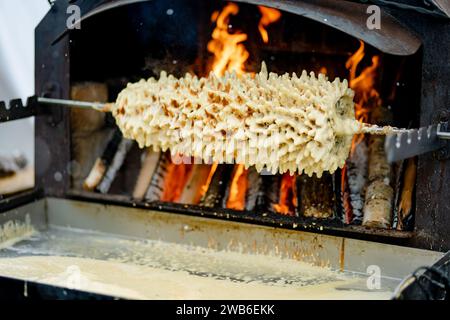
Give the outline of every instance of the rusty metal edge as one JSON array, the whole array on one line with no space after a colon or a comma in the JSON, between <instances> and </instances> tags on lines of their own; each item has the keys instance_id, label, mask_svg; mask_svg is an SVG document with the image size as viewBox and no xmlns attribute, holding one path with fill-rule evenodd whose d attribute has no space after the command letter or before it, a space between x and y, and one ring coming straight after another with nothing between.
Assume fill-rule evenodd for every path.
<instances>
[{"instance_id":1,"label":"rusty metal edge","mask_svg":"<svg viewBox=\"0 0 450 320\"><path fill-rule=\"evenodd\" d=\"M67 194L68 199L80 200L105 204L112 204L127 207L132 207L157 211L190 215L217 219L234 221L269 226L293 230L297 230L336 235L365 239L372 237L373 240L383 241L394 240L406 240L414 237L414 232L408 231L389 230L368 228L356 225L346 225L337 219L329 220L325 220L303 217L295 217L280 215L269 212L238 211L221 208L210 208L193 205L159 202L152 202L136 201L129 196L102 194L84 191L70 189Z\"/></svg>"}]
</instances>

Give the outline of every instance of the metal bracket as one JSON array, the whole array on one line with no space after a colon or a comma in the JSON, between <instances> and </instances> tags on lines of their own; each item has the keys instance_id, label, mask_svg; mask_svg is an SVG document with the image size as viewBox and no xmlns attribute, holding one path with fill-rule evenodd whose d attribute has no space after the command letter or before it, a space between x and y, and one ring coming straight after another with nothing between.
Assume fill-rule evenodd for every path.
<instances>
[{"instance_id":1,"label":"metal bracket","mask_svg":"<svg viewBox=\"0 0 450 320\"><path fill-rule=\"evenodd\" d=\"M37 97L33 96L28 98L25 107L23 104L21 99L14 99L7 103L0 100L0 123L24 118L34 116L36 115Z\"/></svg>"},{"instance_id":2,"label":"metal bracket","mask_svg":"<svg viewBox=\"0 0 450 320\"><path fill-rule=\"evenodd\" d=\"M444 140L444 145L440 150L436 151L435 156L437 160L441 161L450 159L450 127L448 122L444 123L440 123L437 128L437 136L442 140Z\"/></svg>"}]
</instances>

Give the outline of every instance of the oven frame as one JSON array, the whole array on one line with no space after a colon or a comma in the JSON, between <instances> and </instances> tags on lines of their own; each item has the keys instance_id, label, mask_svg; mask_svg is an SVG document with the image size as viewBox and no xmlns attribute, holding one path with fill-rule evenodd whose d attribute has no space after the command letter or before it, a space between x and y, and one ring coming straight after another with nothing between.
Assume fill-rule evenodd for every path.
<instances>
[{"instance_id":1,"label":"oven frame","mask_svg":"<svg viewBox=\"0 0 450 320\"><path fill-rule=\"evenodd\" d=\"M235 221L349 237L440 251L450 250L450 203L445 196L450 194L450 167L449 154L437 152L419 156L416 189L415 227L413 232L392 230L372 229L361 226L347 225L333 221L319 221L312 218L282 216L264 212L242 212L230 210L160 202L147 203L143 201L137 202L130 197L115 195L106 195L72 190L70 184L71 180L67 164L71 162L70 110L63 107L46 107L36 104L35 109L35 147L36 185L35 189L0 201L0 213L7 210L44 197L64 198L131 207L137 207L166 212L171 212L217 219L227 219ZM450 43L450 20L441 16L393 7L383 7L383 11L398 20L399 24L419 38L422 44L422 64L420 125L424 126L441 121L447 121L450 117L450 89L446 86L450 81L450 64L446 64L441 61L450 61L450 48L440 44ZM94 11L101 12L117 5L136 1L95 0L90 2L71 0L59 0L54 3L46 16L36 28L35 37L35 90L37 96L68 99L70 94L70 42L71 32L66 31L67 5L79 4L83 17L92 17ZM283 0L269 3L263 0L240 0L240 2L259 4L280 8L283 3L301 10L303 1L289 1ZM55 172L59 172L63 179L54 179ZM354 3L353 5L368 6Z\"/></svg>"}]
</instances>

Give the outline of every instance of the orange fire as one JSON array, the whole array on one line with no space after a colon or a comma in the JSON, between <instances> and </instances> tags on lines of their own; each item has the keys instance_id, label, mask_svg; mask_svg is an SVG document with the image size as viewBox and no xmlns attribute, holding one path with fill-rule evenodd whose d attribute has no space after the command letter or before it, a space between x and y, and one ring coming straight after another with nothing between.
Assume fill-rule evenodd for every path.
<instances>
[{"instance_id":1,"label":"orange fire","mask_svg":"<svg viewBox=\"0 0 450 320\"><path fill-rule=\"evenodd\" d=\"M290 175L289 173L285 173L282 177L281 185L280 190L279 203L274 205L273 206L274 210L278 213L286 215L294 215L294 209L297 205L296 186L296 175Z\"/></svg>"},{"instance_id":2,"label":"orange fire","mask_svg":"<svg viewBox=\"0 0 450 320\"><path fill-rule=\"evenodd\" d=\"M350 70L349 83L350 87L355 91L355 113L356 119L362 122L368 122L370 113L372 108L380 105L381 101L378 92L375 88L375 84L377 77L377 73L379 65L379 56L373 56L371 65L367 67L357 76L357 69L359 64L365 56L365 45L363 41L360 41L360 47L347 61L345 67ZM352 152L357 144L364 138L364 135L358 135L354 137L352 145Z\"/></svg>"},{"instance_id":3,"label":"orange fire","mask_svg":"<svg viewBox=\"0 0 450 320\"><path fill-rule=\"evenodd\" d=\"M231 209L238 210L244 210L245 206L245 201L246 193L248 186L247 175L248 177L248 171L243 164L239 164L234 166L232 177L232 180L230 186L230 190L228 198L226 203L226 207Z\"/></svg>"},{"instance_id":4,"label":"orange fire","mask_svg":"<svg viewBox=\"0 0 450 320\"><path fill-rule=\"evenodd\" d=\"M213 163L207 179L200 189L199 192L200 193L199 198L200 199L205 195L208 190L208 189L218 165L218 163Z\"/></svg>"},{"instance_id":5,"label":"orange fire","mask_svg":"<svg viewBox=\"0 0 450 320\"><path fill-rule=\"evenodd\" d=\"M176 202L178 201L189 178L189 175L192 169L192 164L177 164L170 162L168 167L166 176L164 180L163 193L160 200L166 202Z\"/></svg>"},{"instance_id":6,"label":"orange fire","mask_svg":"<svg viewBox=\"0 0 450 320\"><path fill-rule=\"evenodd\" d=\"M245 73L244 65L249 57L249 53L242 43L247 39L247 34L238 31L234 33L229 33L229 25L230 15L237 15L239 11L239 7L233 3L228 3L220 13L214 12L211 17L211 20L216 23L216 27L212 33L212 39L208 42L207 47L208 51L214 54L214 60L211 68L215 75L222 76L227 71L234 71L239 75Z\"/></svg>"},{"instance_id":7,"label":"orange fire","mask_svg":"<svg viewBox=\"0 0 450 320\"><path fill-rule=\"evenodd\" d=\"M234 71L238 74L245 73L244 64L250 55L242 43L247 39L247 35L241 32L229 33L229 21L231 15L237 15L239 11L239 7L233 3L229 3L221 12L215 11L211 17L211 21L217 24L211 35L212 39L208 42L207 47L208 51L214 54L214 58L211 69L217 76L222 76L225 71ZM192 165L181 164L177 165L171 163L168 169L168 173L164 183L164 191L161 200L164 201L174 202L178 201L187 182L192 169ZM217 168L217 162L211 166L211 170L206 181L199 190L199 199L205 195L211 182L213 176ZM233 205L238 209L239 205ZM239 185L243 185L240 181Z\"/></svg>"},{"instance_id":8,"label":"orange fire","mask_svg":"<svg viewBox=\"0 0 450 320\"><path fill-rule=\"evenodd\" d=\"M258 27L260 33L263 41L264 43L268 43L269 42L269 38L268 33L266 29L267 26L279 20L281 16L281 12L275 9L262 6L258 6L260 12L261 12L262 16L259 22Z\"/></svg>"},{"instance_id":9,"label":"orange fire","mask_svg":"<svg viewBox=\"0 0 450 320\"><path fill-rule=\"evenodd\" d=\"M211 17L211 21L217 24L211 35L212 39L208 43L207 47L208 51L214 54L214 57L211 68L215 75L222 76L227 71L235 71L238 75L245 73L245 63L249 57L249 53L242 42L247 41L247 34L238 31L234 33L229 33L229 25L230 15L237 15L239 11L239 7L235 3L230 3L225 6L221 12L214 12ZM248 185L247 178L248 172L242 164L236 164L233 170L229 194L226 204L227 208L238 210L244 210L245 206L245 198ZM210 178L214 174L217 163L211 171ZM207 185L211 182L209 178Z\"/></svg>"}]
</instances>

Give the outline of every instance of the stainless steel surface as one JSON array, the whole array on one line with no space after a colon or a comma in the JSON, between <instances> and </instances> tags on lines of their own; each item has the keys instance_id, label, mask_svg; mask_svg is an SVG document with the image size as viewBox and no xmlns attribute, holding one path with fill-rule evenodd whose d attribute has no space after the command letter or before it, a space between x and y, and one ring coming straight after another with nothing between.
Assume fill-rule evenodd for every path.
<instances>
[{"instance_id":1,"label":"stainless steel surface","mask_svg":"<svg viewBox=\"0 0 450 320\"><path fill-rule=\"evenodd\" d=\"M38 102L42 104L53 105L62 105L70 107L86 108L90 109L94 109L98 111L104 111L104 109L107 104L103 103L89 102L72 100L60 99L48 98L42 97L38 97Z\"/></svg>"},{"instance_id":2,"label":"stainless steel surface","mask_svg":"<svg viewBox=\"0 0 450 320\"><path fill-rule=\"evenodd\" d=\"M66 227L136 238L197 246L221 251L225 250L245 253L273 255L282 258L289 258L319 266L328 266L336 270L345 270L366 275L368 266L375 265L380 268L383 276L401 279L419 266L432 264L444 255L438 252L333 236L227 221L140 209L53 198L43 200L0 215L0 224L11 219L22 219L26 213L30 213L32 224L36 223L41 229L45 220L46 226Z\"/></svg>"},{"instance_id":3,"label":"stainless steel surface","mask_svg":"<svg viewBox=\"0 0 450 320\"><path fill-rule=\"evenodd\" d=\"M416 129L412 129L401 132L387 135L385 143L385 149L388 161L392 163L401 160L442 148L445 144L444 139L450 139L450 133L443 131L444 127L448 125L447 123L442 123Z\"/></svg>"},{"instance_id":4,"label":"stainless steel surface","mask_svg":"<svg viewBox=\"0 0 450 320\"><path fill-rule=\"evenodd\" d=\"M55 280L57 285L64 287L67 282L68 269L84 261L94 268L79 264L83 275L96 274L92 279L100 281L101 287L83 287L83 291L114 295L108 288L147 290L153 286L152 277L159 277L160 271L173 284L172 273L180 281L201 281L205 287L229 281L229 286L262 286L266 295L285 292L290 292L289 298L311 298L311 292L316 292L314 297L355 298L368 296L377 299L388 298L403 278L418 266L430 265L442 257L443 253L331 236L297 231L141 209L61 199L47 198L0 215L0 226L9 220L30 221L39 232L5 247L0 246L0 276L20 274L19 279L47 283ZM136 287L126 281L107 276L110 282L96 278L106 271L109 262L133 278L144 284ZM371 270L380 271L380 287L374 291L367 286ZM245 289L237 289L240 295L236 298L251 297ZM169 292L163 283L151 292ZM38 276L42 262L46 265L45 276ZM191 296L190 285L183 282L182 288ZM119 297L134 298L120 292L115 291ZM21 268L16 270L15 262L21 264ZM42 255L49 258L42 261Z\"/></svg>"}]
</instances>

